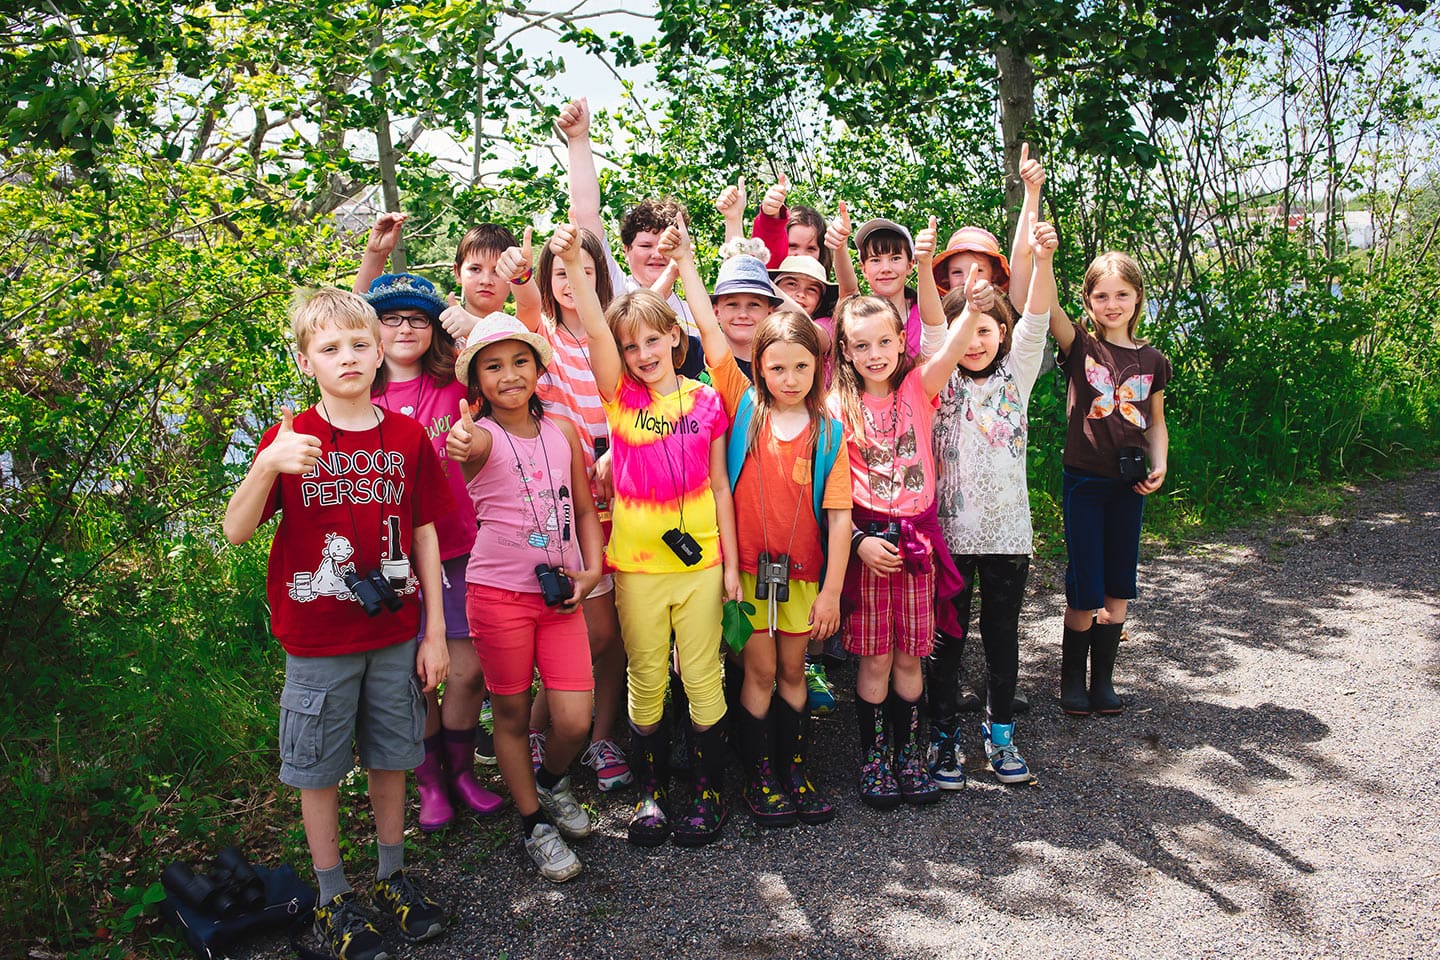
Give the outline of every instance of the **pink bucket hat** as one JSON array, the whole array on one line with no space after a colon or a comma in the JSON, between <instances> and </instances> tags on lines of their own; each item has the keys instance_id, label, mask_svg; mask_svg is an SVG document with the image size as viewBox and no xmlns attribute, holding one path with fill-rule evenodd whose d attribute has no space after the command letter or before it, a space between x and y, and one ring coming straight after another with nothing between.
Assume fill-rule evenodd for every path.
<instances>
[{"instance_id":1,"label":"pink bucket hat","mask_svg":"<svg viewBox=\"0 0 1440 960\"><path fill-rule=\"evenodd\" d=\"M994 263L993 284L998 288L1008 292L1010 273L1008 259L1001 251L996 237L985 229L974 226L965 226L954 232L949 239L946 249L935 257L932 265L933 273L942 296L950 291L947 272L943 267L945 261L961 252L973 252L988 256Z\"/></svg>"}]
</instances>

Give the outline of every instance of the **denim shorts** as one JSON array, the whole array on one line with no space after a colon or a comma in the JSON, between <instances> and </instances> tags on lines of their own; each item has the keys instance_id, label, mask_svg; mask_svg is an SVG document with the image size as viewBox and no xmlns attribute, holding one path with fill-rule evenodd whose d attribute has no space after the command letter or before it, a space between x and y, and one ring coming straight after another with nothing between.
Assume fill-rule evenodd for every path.
<instances>
[{"instance_id":1,"label":"denim shorts","mask_svg":"<svg viewBox=\"0 0 1440 960\"><path fill-rule=\"evenodd\" d=\"M410 770L419 765L424 755L422 740L427 707L415 669L415 645L408 641L362 653L317 657L286 656L286 677L280 700L279 745L281 760L280 780L299 789L321 789L335 786L354 768L357 749L363 769Z\"/></svg>"},{"instance_id":2,"label":"denim shorts","mask_svg":"<svg viewBox=\"0 0 1440 960\"><path fill-rule=\"evenodd\" d=\"M1146 497L1135 492L1131 483L1117 478L1102 477L1068 468L1063 470L1062 503L1068 559L1066 574L1066 597L1068 606L1077 610L1096 610L1102 608L1106 597L1129 600L1136 598L1140 535Z\"/></svg>"}]
</instances>

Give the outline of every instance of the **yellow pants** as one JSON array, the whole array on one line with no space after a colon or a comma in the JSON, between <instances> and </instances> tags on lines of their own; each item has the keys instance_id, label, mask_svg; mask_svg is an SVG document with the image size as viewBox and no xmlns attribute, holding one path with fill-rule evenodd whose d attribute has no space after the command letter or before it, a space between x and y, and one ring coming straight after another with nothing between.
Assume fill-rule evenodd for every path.
<instances>
[{"instance_id":1,"label":"yellow pants","mask_svg":"<svg viewBox=\"0 0 1440 960\"><path fill-rule=\"evenodd\" d=\"M717 565L705 569L675 573L615 573L616 603L624 646L627 654L628 710L631 722L638 728L653 725L661 721L669 672L670 639L673 632L692 722L703 728L719 722L726 713L720 652L723 587L723 569Z\"/></svg>"}]
</instances>

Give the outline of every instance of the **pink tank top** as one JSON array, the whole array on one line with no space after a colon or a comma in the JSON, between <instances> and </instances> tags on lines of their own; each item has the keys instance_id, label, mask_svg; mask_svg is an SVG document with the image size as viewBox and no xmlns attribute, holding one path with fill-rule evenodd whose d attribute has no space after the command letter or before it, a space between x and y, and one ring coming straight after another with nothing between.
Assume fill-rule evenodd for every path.
<instances>
[{"instance_id":1,"label":"pink tank top","mask_svg":"<svg viewBox=\"0 0 1440 960\"><path fill-rule=\"evenodd\" d=\"M547 418L542 420L538 438L514 437L488 417L476 421L477 427L491 433L492 449L483 469L466 484L473 505L479 530L467 564L466 581L519 592L540 593L535 567L541 564L561 565L573 571L583 566L575 522L570 445L558 426Z\"/></svg>"}]
</instances>

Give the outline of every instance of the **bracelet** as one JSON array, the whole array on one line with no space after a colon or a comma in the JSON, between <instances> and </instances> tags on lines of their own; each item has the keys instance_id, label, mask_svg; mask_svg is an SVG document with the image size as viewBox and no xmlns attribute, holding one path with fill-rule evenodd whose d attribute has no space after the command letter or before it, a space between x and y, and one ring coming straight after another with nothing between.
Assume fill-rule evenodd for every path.
<instances>
[{"instance_id":1,"label":"bracelet","mask_svg":"<svg viewBox=\"0 0 1440 960\"><path fill-rule=\"evenodd\" d=\"M533 265L528 267L524 274L520 277L511 281L512 285L519 286L527 283L532 279L534 272Z\"/></svg>"},{"instance_id":2,"label":"bracelet","mask_svg":"<svg viewBox=\"0 0 1440 960\"><path fill-rule=\"evenodd\" d=\"M860 530L855 530L852 535L850 546L852 552L856 551L860 543L870 535L864 531Z\"/></svg>"}]
</instances>

